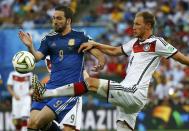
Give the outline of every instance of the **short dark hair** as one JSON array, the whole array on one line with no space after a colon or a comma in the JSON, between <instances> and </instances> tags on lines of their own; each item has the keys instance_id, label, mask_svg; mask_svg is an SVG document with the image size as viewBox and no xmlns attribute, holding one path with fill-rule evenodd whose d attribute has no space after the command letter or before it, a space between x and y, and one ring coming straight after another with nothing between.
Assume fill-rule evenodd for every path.
<instances>
[{"instance_id":1,"label":"short dark hair","mask_svg":"<svg viewBox=\"0 0 189 131\"><path fill-rule=\"evenodd\" d=\"M74 14L71 8L70 8L66 6L61 5L56 7L55 6L55 11L63 11L67 20L69 18L70 18L72 22L73 17L73 13Z\"/></svg>"},{"instance_id":2,"label":"short dark hair","mask_svg":"<svg viewBox=\"0 0 189 131\"><path fill-rule=\"evenodd\" d=\"M147 11L141 11L143 12L139 12L136 14L136 18L138 16L142 16L144 20L145 23L150 23L152 28L154 27L156 20L155 21L155 16L151 13Z\"/></svg>"}]
</instances>

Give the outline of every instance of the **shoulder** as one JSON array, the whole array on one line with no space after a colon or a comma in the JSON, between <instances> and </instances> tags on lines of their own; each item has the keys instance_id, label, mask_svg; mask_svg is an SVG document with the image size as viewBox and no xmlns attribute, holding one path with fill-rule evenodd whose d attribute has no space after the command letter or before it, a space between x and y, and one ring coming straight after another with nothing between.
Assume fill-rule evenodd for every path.
<instances>
[{"instance_id":1,"label":"shoulder","mask_svg":"<svg viewBox=\"0 0 189 131\"><path fill-rule=\"evenodd\" d=\"M131 44L135 44L133 43L137 42L138 38L134 38L132 39L130 41L122 43L126 45Z\"/></svg>"},{"instance_id":2,"label":"shoulder","mask_svg":"<svg viewBox=\"0 0 189 131\"><path fill-rule=\"evenodd\" d=\"M88 35L87 35L85 31L81 31L73 30L73 33L78 36L83 37L87 37L91 39L92 38Z\"/></svg>"},{"instance_id":3,"label":"shoulder","mask_svg":"<svg viewBox=\"0 0 189 131\"><path fill-rule=\"evenodd\" d=\"M76 30L73 29L72 32L74 34L79 35L77 34L81 35L85 35L85 32Z\"/></svg>"},{"instance_id":4,"label":"shoulder","mask_svg":"<svg viewBox=\"0 0 189 131\"><path fill-rule=\"evenodd\" d=\"M45 35L42 39L41 41L45 41L55 37L59 34L58 33L54 31L51 31Z\"/></svg>"},{"instance_id":5,"label":"shoulder","mask_svg":"<svg viewBox=\"0 0 189 131\"><path fill-rule=\"evenodd\" d=\"M15 71L11 71L9 74L9 76L12 76L17 74L17 72Z\"/></svg>"},{"instance_id":6,"label":"shoulder","mask_svg":"<svg viewBox=\"0 0 189 131\"><path fill-rule=\"evenodd\" d=\"M87 35L85 31L79 31L73 30L73 32L74 36L75 36L85 42L89 40L93 40L93 38L91 36Z\"/></svg>"},{"instance_id":7,"label":"shoulder","mask_svg":"<svg viewBox=\"0 0 189 131\"><path fill-rule=\"evenodd\" d=\"M162 37L152 36L154 37L149 38L153 41L156 41L156 43L167 45L169 43Z\"/></svg>"},{"instance_id":8,"label":"shoulder","mask_svg":"<svg viewBox=\"0 0 189 131\"><path fill-rule=\"evenodd\" d=\"M21 74L21 75L25 76L29 76L33 74L32 72L27 72L29 73Z\"/></svg>"},{"instance_id":9,"label":"shoulder","mask_svg":"<svg viewBox=\"0 0 189 131\"><path fill-rule=\"evenodd\" d=\"M33 77L33 73L31 72L27 73L27 75L31 77L32 75Z\"/></svg>"}]
</instances>

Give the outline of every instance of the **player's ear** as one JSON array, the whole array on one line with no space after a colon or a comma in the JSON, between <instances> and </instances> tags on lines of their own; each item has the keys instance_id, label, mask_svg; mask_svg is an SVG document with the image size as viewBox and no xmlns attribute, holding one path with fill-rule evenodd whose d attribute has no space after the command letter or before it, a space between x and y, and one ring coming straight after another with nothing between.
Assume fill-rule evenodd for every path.
<instances>
[{"instance_id":1,"label":"player's ear","mask_svg":"<svg viewBox=\"0 0 189 131\"><path fill-rule=\"evenodd\" d=\"M71 24L71 19L69 17L66 22L68 23L66 24Z\"/></svg>"},{"instance_id":2,"label":"player's ear","mask_svg":"<svg viewBox=\"0 0 189 131\"><path fill-rule=\"evenodd\" d=\"M152 27L151 23L146 23L146 27L149 29L153 28Z\"/></svg>"}]
</instances>

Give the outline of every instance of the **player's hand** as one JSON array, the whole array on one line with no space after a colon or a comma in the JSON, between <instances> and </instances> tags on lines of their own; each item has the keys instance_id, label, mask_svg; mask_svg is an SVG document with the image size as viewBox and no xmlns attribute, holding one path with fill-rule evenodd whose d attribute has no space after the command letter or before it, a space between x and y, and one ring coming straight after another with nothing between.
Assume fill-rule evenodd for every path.
<instances>
[{"instance_id":1,"label":"player's hand","mask_svg":"<svg viewBox=\"0 0 189 131\"><path fill-rule=\"evenodd\" d=\"M34 44L32 42L32 38L30 34L28 33L26 33L21 30L20 30L18 34L20 39L27 47L30 47Z\"/></svg>"},{"instance_id":2,"label":"player's hand","mask_svg":"<svg viewBox=\"0 0 189 131\"><path fill-rule=\"evenodd\" d=\"M82 52L80 51L84 52L88 51L94 47L95 43L94 41L88 41L88 42L81 44L80 48L78 49L78 53Z\"/></svg>"},{"instance_id":3,"label":"player's hand","mask_svg":"<svg viewBox=\"0 0 189 131\"><path fill-rule=\"evenodd\" d=\"M16 100L20 100L20 97L16 95L14 96Z\"/></svg>"},{"instance_id":4,"label":"player's hand","mask_svg":"<svg viewBox=\"0 0 189 131\"><path fill-rule=\"evenodd\" d=\"M105 64L104 62L99 62L97 66L96 64L92 69L92 71L96 72L103 69Z\"/></svg>"}]
</instances>

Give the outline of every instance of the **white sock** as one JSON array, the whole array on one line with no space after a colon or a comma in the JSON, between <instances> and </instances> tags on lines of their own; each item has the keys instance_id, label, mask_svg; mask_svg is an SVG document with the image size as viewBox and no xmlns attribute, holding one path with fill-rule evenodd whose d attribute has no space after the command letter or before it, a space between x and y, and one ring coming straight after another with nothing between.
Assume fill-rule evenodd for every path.
<instances>
[{"instance_id":1,"label":"white sock","mask_svg":"<svg viewBox=\"0 0 189 131\"><path fill-rule=\"evenodd\" d=\"M67 84L69 85L62 86L55 89L47 89L43 95L43 98L53 97L68 96L74 96L75 95L74 88L74 84Z\"/></svg>"},{"instance_id":2,"label":"white sock","mask_svg":"<svg viewBox=\"0 0 189 131\"><path fill-rule=\"evenodd\" d=\"M107 98L108 86L108 80L103 79L99 79L99 84L98 88L97 93L98 94L102 96Z\"/></svg>"}]
</instances>

